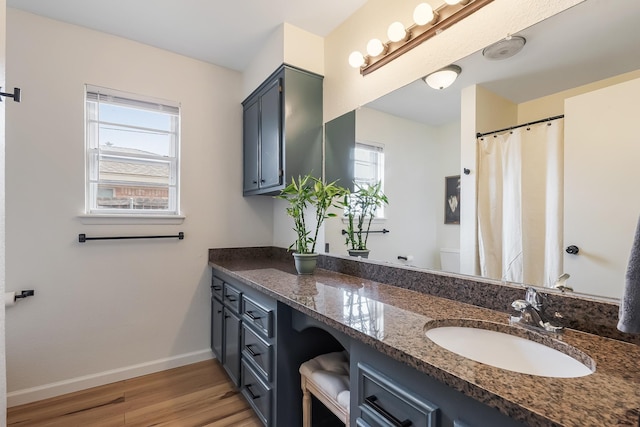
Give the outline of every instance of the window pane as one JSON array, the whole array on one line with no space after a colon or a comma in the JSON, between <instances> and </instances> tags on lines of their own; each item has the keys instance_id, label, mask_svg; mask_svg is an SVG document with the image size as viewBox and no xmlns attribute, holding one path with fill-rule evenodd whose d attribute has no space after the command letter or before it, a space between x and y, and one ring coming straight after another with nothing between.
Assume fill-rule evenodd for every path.
<instances>
[{"instance_id":1,"label":"window pane","mask_svg":"<svg viewBox=\"0 0 640 427\"><path fill-rule=\"evenodd\" d=\"M149 128L169 132L171 131L171 120L173 116L165 113L139 109L105 103L101 102L99 110L99 117L101 122L119 123L125 125Z\"/></svg>"},{"instance_id":2,"label":"window pane","mask_svg":"<svg viewBox=\"0 0 640 427\"><path fill-rule=\"evenodd\" d=\"M99 163L99 181L106 181L134 182L142 184L152 184L169 185L170 167L169 162L156 162L148 160L134 159L120 157L102 156Z\"/></svg>"},{"instance_id":3,"label":"window pane","mask_svg":"<svg viewBox=\"0 0 640 427\"><path fill-rule=\"evenodd\" d=\"M163 188L126 185L113 185L99 184L97 191L97 208L104 209L164 210L167 210L169 206L169 191L167 187Z\"/></svg>"},{"instance_id":4,"label":"window pane","mask_svg":"<svg viewBox=\"0 0 640 427\"><path fill-rule=\"evenodd\" d=\"M99 132L100 149L109 151L126 152L134 154L150 154L162 156L172 156L171 149L171 135L167 134L115 125L107 125L100 123Z\"/></svg>"}]
</instances>

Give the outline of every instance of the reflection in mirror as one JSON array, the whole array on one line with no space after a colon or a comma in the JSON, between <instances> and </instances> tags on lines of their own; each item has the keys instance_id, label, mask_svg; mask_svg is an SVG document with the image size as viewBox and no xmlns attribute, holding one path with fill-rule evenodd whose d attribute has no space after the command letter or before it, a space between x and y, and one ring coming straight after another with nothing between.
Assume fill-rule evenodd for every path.
<instances>
[{"instance_id":1,"label":"reflection in mirror","mask_svg":"<svg viewBox=\"0 0 640 427\"><path fill-rule=\"evenodd\" d=\"M338 119L352 141L372 142L385 148L384 189L390 201L383 218L372 227L389 229L391 233L371 235L369 246L371 259L469 275L482 275L494 279L553 287L563 273L571 275L560 282L581 294L619 298L622 292L627 261L640 209L640 198L634 197L634 172L640 159L640 144L633 129L640 106L640 33L636 29L640 16L640 2L616 2L615 7L603 0L589 0L518 33L528 41L521 52L505 60L487 60L480 51L454 63L463 69L458 80L446 90L434 91L419 80ZM524 208L528 212L547 206L549 197L557 197L558 207L549 214L557 224L556 231L550 225L525 231L521 237L539 247L541 237L551 238L553 250L544 249L540 259L523 261L532 274L513 275L501 267L496 271L488 269L478 241L478 205L485 196L479 189L480 162L475 134L488 132L563 114L558 179ZM445 177L461 175L460 224L445 224ZM332 253L347 255L340 229L344 226L339 220L326 223L326 240ZM332 122L327 123L327 165L352 162L349 149L340 153L330 146ZM522 168L520 176L525 180L547 173L547 165ZM554 267L544 274L545 257L554 251ZM500 249L493 253L507 266L509 260ZM568 253L565 248L576 246L579 253ZM351 182L345 173L340 182Z\"/></svg>"}]
</instances>

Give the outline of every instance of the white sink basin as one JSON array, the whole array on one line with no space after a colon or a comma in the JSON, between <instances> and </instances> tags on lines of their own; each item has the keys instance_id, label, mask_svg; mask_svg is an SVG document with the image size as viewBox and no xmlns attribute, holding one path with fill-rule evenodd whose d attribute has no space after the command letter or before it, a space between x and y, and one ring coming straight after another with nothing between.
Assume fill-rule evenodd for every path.
<instances>
[{"instance_id":1,"label":"white sink basin","mask_svg":"<svg viewBox=\"0 0 640 427\"><path fill-rule=\"evenodd\" d=\"M570 378L586 376L592 374L593 370L578 360L560 351L534 341L505 333L473 327L463 326L441 326L428 329L425 325L427 337L440 346L454 353L484 364L511 371L538 376L562 378Z\"/></svg>"}]
</instances>

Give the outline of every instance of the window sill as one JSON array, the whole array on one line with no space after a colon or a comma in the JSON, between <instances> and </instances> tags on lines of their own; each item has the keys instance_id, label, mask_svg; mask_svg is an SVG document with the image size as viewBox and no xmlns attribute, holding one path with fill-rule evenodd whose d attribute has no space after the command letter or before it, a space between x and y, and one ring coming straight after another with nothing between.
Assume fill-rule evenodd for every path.
<instances>
[{"instance_id":1,"label":"window sill","mask_svg":"<svg viewBox=\"0 0 640 427\"><path fill-rule=\"evenodd\" d=\"M138 225L140 224L153 225L157 224L162 225L179 225L183 223L186 217L183 215L117 215L95 214L85 214L77 216L82 224L93 225Z\"/></svg>"}]
</instances>

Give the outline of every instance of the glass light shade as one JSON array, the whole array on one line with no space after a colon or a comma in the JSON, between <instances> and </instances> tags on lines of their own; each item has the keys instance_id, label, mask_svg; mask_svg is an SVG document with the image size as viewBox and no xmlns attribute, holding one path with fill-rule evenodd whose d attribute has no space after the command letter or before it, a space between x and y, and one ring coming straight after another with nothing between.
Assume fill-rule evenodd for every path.
<instances>
[{"instance_id":1,"label":"glass light shade","mask_svg":"<svg viewBox=\"0 0 640 427\"><path fill-rule=\"evenodd\" d=\"M404 26L401 22L393 22L389 27L387 33L389 40L393 42L397 42L405 39L406 35L406 30Z\"/></svg>"},{"instance_id":2,"label":"glass light shade","mask_svg":"<svg viewBox=\"0 0 640 427\"><path fill-rule=\"evenodd\" d=\"M449 5L454 5L460 3L460 0L445 0L445 4L446 3Z\"/></svg>"},{"instance_id":3,"label":"glass light shade","mask_svg":"<svg viewBox=\"0 0 640 427\"><path fill-rule=\"evenodd\" d=\"M382 42L378 39L373 38L369 41L367 45L367 52L370 56L374 57L379 55L383 53L384 49L384 46Z\"/></svg>"},{"instance_id":4,"label":"glass light shade","mask_svg":"<svg viewBox=\"0 0 640 427\"><path fill-rule=\"evenodd\" d=\"M437 90L441 90L446 88L453 84L461 71L460 67L453 65L451 65L426 76L424 80L430 87Z\"/></svg>"},{"instance_id":5,"label":"glass light shade","mask_svg":"<svg viewBox=\"0 0 640 427\"><path fill-rule=\"evenodd\" d=\"M433 9L431 5L427 3L420 3L415 9L413 15L414 22L418 25L425 25L432 22L435 18L435 14Z\"/></svg>"},{"instance_id":6,"label":"glass light shade","mask_svg":"<svg viewBox=\"0 0 640 427\"><path fill-rule=\"evenodd\" d=\"M355 51L350 54L349 59L349 64L354 68L359 68L365 64L365 59L362 53L358 51Z\"/></svg>"}]
</instances>

